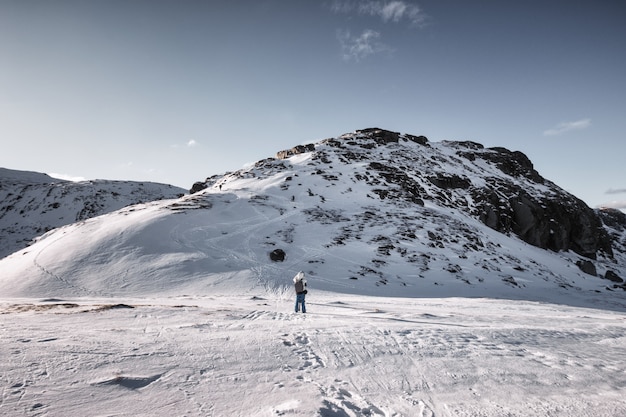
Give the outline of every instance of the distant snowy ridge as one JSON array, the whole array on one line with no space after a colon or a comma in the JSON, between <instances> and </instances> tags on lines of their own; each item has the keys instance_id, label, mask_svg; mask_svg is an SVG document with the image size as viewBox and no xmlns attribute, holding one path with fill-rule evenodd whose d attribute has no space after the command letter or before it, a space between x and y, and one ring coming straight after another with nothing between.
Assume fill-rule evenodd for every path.
<instances>
[{"instance_id":1,"label":"distant snowy ridge","mask_svg":"<svg viewBox=\"0 0 626 417\"><path fill-rule=\"evenodd\" d=\"M185 194L185 190L174 186L147 182L96 180L92 181L72 182L54 178L42 173L12 170L0 167L0 259L29 245L34 238L52 229L99 215L111 212L130 205L157 200L177 198Z\"/></svg>"},{"instance_id":2,"label":"distant snowy ridge","mask_svg":"<svg viewBox=\"0 0 626 417\"><path fill-rule=\"evenodd\" d=\"M300 270L306 271L312 290L383 296L424 297L458 296L521 299L626 309L622 278L626 275L624 247L624 230L620 219L609 230L583 202L541 177L523 154L499 148L487 149L473 142L428 142L426 138L375 129L366 129L304 146L261 161L248 168L206 179L196 193L173 200L136 205L49 232L33 245L0 261L0 294L12 297L116 297L120 296L238 294L288 291L292 276ZM283 262L273 261L269 255L278 250L285 254Z\"/></svg>"}]
</instances>

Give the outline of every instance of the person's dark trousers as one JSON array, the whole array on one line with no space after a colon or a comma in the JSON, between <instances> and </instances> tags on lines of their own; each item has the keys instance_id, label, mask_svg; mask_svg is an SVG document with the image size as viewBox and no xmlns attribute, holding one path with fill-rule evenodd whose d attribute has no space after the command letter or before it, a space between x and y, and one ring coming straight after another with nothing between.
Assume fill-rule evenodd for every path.
<instances>
[{"instance_id":1,"label":"person's dark trousers","mask_svg":"<svg viewBox=\"0 0 626 417\"><path fill-rule=\"evenodd\" d=\"M296 299L295 308L295 312L299 312L300 308L300 304L301 306L303 314L304 313L306 313L305 299L305 294L297 294Z\"/></svg>"}]
</instances>

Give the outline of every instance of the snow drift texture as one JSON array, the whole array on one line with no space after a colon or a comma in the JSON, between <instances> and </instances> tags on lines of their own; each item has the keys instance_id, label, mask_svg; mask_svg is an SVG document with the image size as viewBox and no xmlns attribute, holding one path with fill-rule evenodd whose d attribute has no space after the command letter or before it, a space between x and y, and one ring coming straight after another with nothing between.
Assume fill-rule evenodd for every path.
<instances>
[{"instance_id":1,"label":"snow drift texture","mask_svg":"<svg viewBox=\"0 0 626 417\"><path fill-rule=\"evenodd\" d=\"M199 192L176 199L139 204L53 230L27 248L0 261L0 294L11 297L126 296L151 294L202 295L224 292L282 291L300 269L306 272L311 288L342 293L408 297L439 296L496 297L586 305L598 303L621 310L625 299L621 280L626 274L623 219L613 211L614 222L602 225L601 216L551 182L542 178L523 154L500 148L486 149L474 142L428 142L426 138L374 129L368 129L284 151L247 169L212 177L194 187ZM277 250L285 253L282 262L272 259Z\"/></svg>"}]
</instances>

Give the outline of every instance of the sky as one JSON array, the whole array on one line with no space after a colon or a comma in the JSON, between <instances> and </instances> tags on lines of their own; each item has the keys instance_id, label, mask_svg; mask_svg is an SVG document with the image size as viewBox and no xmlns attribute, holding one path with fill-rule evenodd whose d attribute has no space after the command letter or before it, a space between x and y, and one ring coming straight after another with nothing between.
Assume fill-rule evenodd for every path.
<instances>
[{"instance_id":1,"label":"sky","mask_svg":"<svg viewBox=\"0 0 626 417\"><path fill-rule=\"evenodd\" d=\"M626 207L626 52L626 3L619 1L396 0L246 1L138 1L0 0L0 141L0 167L42 172L65 178L155 181L190 189L193 183L274 156L278 151L371 126L428 137L430 141L465 140L521 151L531 159L539 173L592 206Z\"/></svg>"}]
</instances>

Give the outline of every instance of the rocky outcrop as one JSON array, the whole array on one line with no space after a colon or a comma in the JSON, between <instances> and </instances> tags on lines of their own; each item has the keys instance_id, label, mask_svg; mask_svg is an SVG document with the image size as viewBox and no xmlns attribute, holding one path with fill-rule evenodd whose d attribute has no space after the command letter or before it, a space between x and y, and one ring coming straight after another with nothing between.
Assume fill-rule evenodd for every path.
<instances>
[{"instance_id":1,"label":"rocky outcrop","mask_svg":"<svg viewBox=\"0 0 626 417\"><path fill-rule=\"evenodd\" d=\"M599 250L612 257L611 242L600 221L593 211L581 201L572 196L562 195L556 198L548 197L539 200L521 189L513 189L509 197L505 201L498 200L497 205L493 204L493 200L485 205L485 214L481 219L488 226L505 233L512 232L528 243L546 249L554 251L565 251L572 250L580 255L594 260Z\"/></svg>"},{"instance_id":2,"label":"rocky outcrop","mask_svg":"<svg viewBox=\"0 0 626 417\"><path fill-rule=\"evenodd\" d=\"M529 244L554 251L566 251L571 250L587 258L596 259L598 251L610 257L613 255L611 240L595 212L579 199L560 189L539 175L528 158L522 152L514 152L501 148L492 148L487 152L474 155L474 159L479 157L491 161L512 179L491 177L486 178L486 187L473 187L470 192L476 204L473 211L484 224L495 230L505 233L513 233ZM549 187L549 192L540 193L528 191L523 185L525 181ZM469 152L463 152L466 157Z\"/></svg>"},{"instance_id":3,"label":"rocky outcrop","mask_svg":"<svg viewBox=\"0 0 626 417\"><path fill-rule=\"evenodd\" d=\"M578 260L576 263L580 270L589 275L593 276L597 276L597 271L595 265L589 260Z\"/></svg>"},{"instance_id":4,"label":"rocky outcrop","mask_svg":"<svg viewBox=\"0 0 626 417\"><path fill-rule=\"evenodd\" d=\"M393 198L407 200L412 203L422 206L425 205L422 198L426 193L422 186L412 177L402 170L392 165L387 165L377 162L371 162L369 165L370 170L379 174L385 181L388 187L382 188L378 188L374 190L382 199L387 198Z\"/></svg>"},{"instance_id":5,"label":"rocky outcrop","mask_svg":"<svg viewBox=\"0 0 626 417\"><path fill-rule=\"evenodd\" d=\"M370 128L366 129L358 130L355 133L367 135L379 145L385 145L391 143L397 143L401 137L400 133L396 132L389 131L377 128Z\"/></svg>"},{"instance_id":6,"label":"rocky outcrop","mask_svg":"<svg viewBox=\"0 0 626 417\"><path fill-rule=\"evenodd\" d=\"M206 182L195 182L190 190L190 194L193 194L203 190L207 188L208 187Z\"/></svg>"},{"instance_id":7,"label":"rocky outcrop","mask_svg":"<svg viewBox=\"0 0 626 417\"><path fill-rule=\"evenodd\" d=\"M286 256L286 253L281 249L276 249L269 253L269 255L270 259L275 262L283 262Z\"/></svg>"},{"instance_id":8,"label":"rocky outcrop","mask_svg":"<svg viewBox=\"0 0 626 417\"><path fill-rule=\"evenodd\" d=\"M467 178L461 177L457 175L453 174L442 173L436 176L432 176L428 177L429 181L436 186L443 189L455 189L459 188L464 189L468 189L471 185L471 181Z\"/></svg>"},{"instance_id":9,"label":"rocky outcrop","mask_svg":"<svg viewBox=\"0 0 626 417\"><path fill-rule=\"evenodd\" d=\"M417 136L405 134L401 134L397 132L394 132L378 128L366 128L368 129L357 130L356 133L358 134L365 135L370 138L374 141L379 145L385 145L391 143L398 143L402 139L408 140L422 145L426 145L428 143L428 139L424 136Z\"/></svg>"},{"instance_id":10,"label":"rocky outcrop","mask_svg":"<svg viewBox=\"0 0 626 417\"><path fill-rule=\"evenodd\" d=\"M608 208L602 208L597 211L597 213L604 225L619 232L623 232L626 231L626 213L616 209Z\"/></svg>"},{"instance_id":11,"label":"rocky outcrop","mask_svg":"<svg viewBox=\"0 0 626 417\"><path fill-rule=\"evenodd\" d=\"M308 144L306 145L299 145L290 149L277 152L276 157L278 159L286 159L294 155L301 154L307 152L311 152L315 150L315 144Z\"/></svg>"},{"instance_id":12,"label":"rocky outcrop","mask_svg":"<svg viewBox=\"0 0 626 417\"><path fill-rule=\"evenodd\" d=\"M519 151L511 151L506 148L498 147L488 149L493 152L481 152L480 157L496 164L497 167L504 173L513 177L525 177L539 184L543 184L544 180L534 168L533 164L525 154Z\"/></svg>"},{"instance_id":13,"label":"rocky outcrop","mask_svg":"<svg viewBox=\"0 0 626 417\"><path fill-rule=\"evenodd\" d=\"M604 278L613 282L619 283L623 283L624 281L622 278L613 271L611 270L607 270L604 276Z\"/></svg>"}]
</instances>

